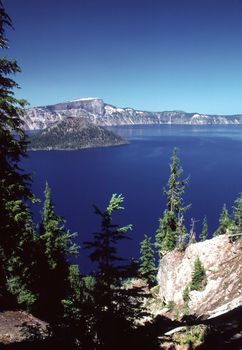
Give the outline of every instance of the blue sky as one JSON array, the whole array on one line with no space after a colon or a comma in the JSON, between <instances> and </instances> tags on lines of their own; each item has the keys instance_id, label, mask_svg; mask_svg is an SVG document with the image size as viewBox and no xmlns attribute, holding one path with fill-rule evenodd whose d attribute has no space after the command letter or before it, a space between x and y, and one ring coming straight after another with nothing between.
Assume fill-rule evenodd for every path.
<instances>
[{"instance_id":1,"label":"blue sky","mask_svg":"<svg viewBox=\"0 0 242 350\"><path fill-rule=\"evenodd\" d=\"M222 114L242 113L242 0L236 0L60 0L44 0L40 1L26 0L5 0L5 6L14 23L15 31L9 31L10 48L7 55L18 60L23 72L15 77L22 89L17 92L17 96L26 98L32 106L50 104L82 97L101 97L106 102L123 107L128 106L140 109L155 111L170 110L184 110L190 112Z\"/></svg>"}]
</instances>

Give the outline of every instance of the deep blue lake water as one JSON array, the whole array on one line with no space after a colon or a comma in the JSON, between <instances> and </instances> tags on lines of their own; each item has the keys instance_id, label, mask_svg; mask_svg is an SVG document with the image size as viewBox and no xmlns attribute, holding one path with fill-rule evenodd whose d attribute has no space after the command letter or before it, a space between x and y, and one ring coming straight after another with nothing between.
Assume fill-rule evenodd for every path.
<instances>
[{"instance_id":1,"label":"deep blue lake water","mask_svg":"<svg viewBox=\"0 0 242 350\"><path fill-rule=\"evenodd\" d=\"M121 249L125 256L138 258L139 244L145 234L154 235L158 225L158 219L165 208L165 199L162 193L163 187L166 183L169 175L169 162L172 151L175 146L179 148L179 154L185 177L190 175L190 181L185 194L185 203L192 203L192 207L186 214L188 227L191 217L200 220L195 228L199 234L203 217L207 214L210 236L217 226L220 212L224 202L230 209L235 199L242 190L242 126L190 126L162 125L160 126L127 126L111 128L130 141L129 145L116 147L89 149L74 151L29 152L29 158L24 161L24 168L33 173L33 189L35 194L42 199L46 180L51 187L57 213L65 217L68 229L79 233L79 241L90 240L92 233L99 229L99 218L94 214L93 203L104 210L113 192L125 195L124 209L119 215L115 217L116 223L125 224L133 223L134 228L131 234L133 240L125 242ZM80 265L83 270L87 270L90 266L86 258L86 252L81 252ZM35 205L34 212L38 220L41 205Z\"/></svg>"}]
</instances>

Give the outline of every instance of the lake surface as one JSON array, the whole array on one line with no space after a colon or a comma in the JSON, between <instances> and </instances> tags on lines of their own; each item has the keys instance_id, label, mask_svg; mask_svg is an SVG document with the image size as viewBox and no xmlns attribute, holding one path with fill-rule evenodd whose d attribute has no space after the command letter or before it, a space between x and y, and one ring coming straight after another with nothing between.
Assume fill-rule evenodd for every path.
<instances>
[{"instance_id":1,"label":"lake surface","mask_svg":"<svg viewBox=\"0 0 242 350\"><path fill-rule=\"evenodd\" d=\"M144 234L154 235L158 225L158 220L165 207L165 200L162 190L169 176L169 163L171 154L174 147L179 147L179 155L184 172L184 177L190 175L190 181L184 197L186 203L192 203L192 207L186 214L188 228L191 217L200 220L197 224L196 229L199 234L203 217L207 215L210 235L217 228L220 211L225 202L230 209L235 199L242 190L242 126L197 126L155 125L151 126L127 126L111 128L116 132L130 141L129 145L105 148L88 149L76 151L47 151L29 152L29 158L24 161L24 168L33 173L33 191L42 200L45 183L47 180L51 188L57 213L65 217L67 222L66 226L72 231L79 233L79 242L89 240L94 232L98 231L100 219L94 214L93 204L104 210L113 192L125 195L124 209L115 218L115 222L122 225L132 223L134 227L131 235L133 239L121 245L122 253L128 257L138 257L139 248L138 244L143 238ZM83 272L91 267L86 258L87 252L81 252L80 264ZM33 211L38 220L41 205L36 205Z\"/></svg>"}]
</instances>

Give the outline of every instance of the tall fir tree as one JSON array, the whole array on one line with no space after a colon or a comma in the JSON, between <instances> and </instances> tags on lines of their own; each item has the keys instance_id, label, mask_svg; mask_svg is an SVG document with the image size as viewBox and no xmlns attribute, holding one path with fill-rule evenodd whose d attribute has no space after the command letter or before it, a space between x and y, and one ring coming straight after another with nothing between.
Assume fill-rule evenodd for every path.
<instances>
[{"instance_id":1,"label":"tall fir tree","mask_svg":"<svg viewBox=\"0 0 242 350\"><path fill-rule=\"evenodd\" d=\"M184 206L183 196L185 189L186 185L188 184L189 178L181 179L182 173L183 175L183 170L180 164L180 161L177 155L177 150L178 149L174 148L171 159L170 168L170 174L167 186L164 190L164 193L167 199L166 209L163 215L159 221L159 226L156 232L156 240L155 245L158 249L158 253L162 255L166 252L172 250L176 247L183 249L185 245L185 242L187 235L186 229L184 223L184 213L189 209L190 205Z\"/></svg>"},{"instance_id":2,"label":"tall fir tree","mask_svg":"<svg viewBox=\"0 0 242 350\"><path fill-rule=\"evenodd\" d=\"M215 231L214 236L217 236L222 234L226 234L228 230L231 226L232 222L225 204L223 205L222 211L220 215L219 222L219 226L217 230Z\"/></svg>"},{"instance_id":3,"label":"tall fir tree","mask_svg":"<svg viewBox=\"0 0 242 350\"><path fill-rule=\"evenodd\" d=\"M142 278L148 283L149 287L153 286L156 280L156 276L157 270L155 266L155 259L154 254L153 245L151 241L151 237L146 235L143 241L141 242L140 247L140 262L141 260L139 271Z\"/></svg>"},{"instance_id":4,"label":"tall fir tree","mask_svg":"<svg viewBox=\"0 0 242 350\"><path fill-rule=\"evenodd\" d=\"M72 255L77 253L78 247L73 241L74 234L70 233L65 227L65 223L62 217L58 216L55 212L51 196L51 190L46 182L45 195L45 200L42 215L42 220L40 225L38 241L39 245L38 258L38 269L37 274L39 278L36 282L35 288L39 293L39 301L36 310L40 316L52 322L54 322L63 317L64 310L62 300L67 298L69 283L69 265L68 258Z\"/></svg>"},{"instance_id":5,"label":"tall fir tree","mask_svg":"<svg viewBox=\"0 0 242 350\"><path fill-rule=\"evenodd\" d=\"M125 288L124 281L130 274L130 265L125 263L124 259L118 254L118 243L123 240L128 238L127 232L132 229L132 225L121 227L117 224L113 224L112 219L113 214L123 209L122 204L124 199L122 195L113 194L106 210L102 211L95 206L95 213L101 217L101 231L94 234L93 241L84 242L85 248L92 250L90 257L93 262L97 264L97 272L94 274L96 282L93 295L95 303L94 313L96 322L94 327L96 335L96 345L97 349L122 349L129 336L133 320L137 318L140 313L140 292L139 288ZM110 325L112 325L112 329L110 332Z\"/></svg>"},{"instance_id":6,"label":"tall fir tree","mask_svg":"<svg viewBox=\"0 0 242 350\"><path fill-rule=\"evenodd\" d=\"M11 60L6 57L1 57L0 60L0 192L1 194L0 207L1 216L0 227L0 290L3 295L7 294L7 291L14 295L18 304L29 309L36 299L36 295L31 291L32 261L34 249L33 249L35 238L31 215L28 208L30 201L34 200L31 190L30 181L30 176L22 171L20 165L21 159L27 155L27 138L22 128L22 119L24 115L24 108L28 102L15 98L14 94L14 90L20 87L13 79L13 75L21 71L20 68L15 60ZM0 1L0 48L5 51L8 47L8 41L5 34L6 27L12 27L12 23L4 8L2 1Z\"/></svg>"},{"instance_id":7,"label":"tall fir tree","mask_svg":"<svg viewBox=\"0 0 242 350\"><path fill-rule=\"evenodd\" d=\"M190 205L184 206L183 195L185 190L185 186L189 183L189 178L181 179L182 173L183 175L183 170L180 164L180 160L177 155L178 149L174 148L171 158L170 169L170 175L167 186L164 190L164 194L165 194L167 198L167 202L166 204L167 210L173 213L178 217L180 213L184 213L188 209L190 208Z\"/></svg>"}]
</instances>

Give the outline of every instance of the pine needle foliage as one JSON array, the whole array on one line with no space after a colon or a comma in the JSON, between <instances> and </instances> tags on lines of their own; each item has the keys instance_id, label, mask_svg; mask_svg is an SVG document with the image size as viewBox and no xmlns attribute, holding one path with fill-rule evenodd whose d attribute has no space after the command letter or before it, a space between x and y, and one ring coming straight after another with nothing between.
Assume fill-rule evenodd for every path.
<instances>
[{"instance_id":1,"label":"pine needle foliage","mask_svg":"<svg viewBox=\"0 0 242 350\"><path fill-rule=\"evenodd\" d=\"M183 213L190 208L190 205L184 206L183 195L185 190L185 186L189 183L189 178L181 179L182 173L183 175L183 170L180 164L180 160L177 154L179 149L174 148L171 159L170 168L170 175L167 186L164 189L164 193L167 198L167 210L173 213L177 216L182 213Z\"/></svg>"},{"instance_id":2,"label":"pine needle foliage","mask_svg":"<svg viewBox=\"0 0 242 350\"><path fill-rule=\"evenodd\" d=\"M157 270L155 266L155 259L154 254L153 245L151 241L151 237L146 235L143 241L141 242L140 247L140 262L141 260L139 271L142 278L148 283L149 287L153 287L156 280L156 276Z\"/></svg>"},{"instance_id":3,"label":"pine needle foliage","mask_svg":"<svg viewBox=\"0 0 242 350\"><path fill-rule=\"evenodd\" d=\"M125 239L129 239L127 232L132 229L132 225L127 225L122 227L112 222L114 213L124 209L122 205L124 198L122 195L113 194L107 207L103 212L99 208L95 207L95 213L101 217L101 228L100 232L94 233L93 241L84 242L85 248L92 250L90 257L93 262L97 264L97 269L94 275L96 281L93 296L95 302L95 306L93 312L95 319L94 331L96 335L96 345L97 349L122 349L125 342L127 346L127 340L131 331L134 320L138 318L142 312L140 307L142 291L138 288L131 285L125 286L125 279L132 277L131 271L134 264L125 264L125 260L118 254L118 243ZM112 324L112 330L109 329Z\"/></svg>"},{"instance_id":4,"label":"pine needle foliage","mask_svg":"<svg viewBox=\"0 0 242 350\"><path fill-rule=\"evenodd\" d=\"M25 173L20 167L20 162L27 153L27 137L22 128L22 118L24 114L24 108L28 103L24 100L15 98L14 91L19 88L18 84L13 80L13 76L21 71L16 61L4 56L0 58L0 193L1 197L0 204L0 211L1 215L0 226L0 293L5 296L9 293L13 295L17 304L25 308L30 308L35 301L36 297L31 290L31 284L35 234L30 213L28 207L34 199L30 186L30 175ZM2 0L0 3L0 47L4 52L8 47L8 41L6 37L6 27L12 28L12 23L3 6Z\"/></svg>"},{"instance_id":5,"label":"pine needle foliage","mask_svg":"<svg viewBox=\"0 0 242 350\"><path fill-rule=\"evenodd\" d=\"M98 264L97 267L96 279L100 293L101 298L99 302L102 304L102 308L105 309L111 310L116 307L115 303L113 299L116 292L115 286L120 285L121 279L125 277L127 268L127 266L123 263L124 259L118 255L118 249L117 244L120 240L127 239L131 239L127 236L127 232L132 229L132 225L128 225L121 227L118 225L112 223L112 214L117 211L123 210L122 204L124 199L122 195L113 194L105 211L101 211L98 207L95 206L95 213L101 217L101 232L94 233L94 237L93 241L84 242L85 249L91 249L90 259Z\"/></svg>"},{"instance_id":6,"label":"pine needle foliage","mask_svg":"<svg viewBox=\"0 0 242 350\"><path fill-rule=\"evenodd\" d=\"M192 277L190 285L190 290L196 290L198 291L203 289L206 283L206 274L205 269L199 257L196 257L193 268L192 273Z\"/></svg>"},{"instance_id":7,"label":"pine needle foliage","mask_svg":"<svg viewBox=\"0 0 242 350\"><path fill-rule=\"evenodd\" d=\"M215 231L214 236L222 235L227 233L229 228L231 227L232 221L230 217L225 203L222 209L222 210L222 211L220 215L219 222L219 226L217 230Z\"/></svg>"},{"instance_id":8,"label":"pine needle foliage","mask_svg":"<svg viewBox=\"0 0 242 350\"><path fill-rule=\"evenodd\" d=\"M189 181L189 178L181 179L183 172L177 153L178 152L177 148L174 148L171 159L170 168L170 174L167 185L164 190L164 193L167 199L166 204L166 209L163 215L159 221L159 226L156 232L156 240L155 245L158 249L158 253L161 255L176 248L184 249L186 243L187 233L184 223L184 214L190 207L190 205L184 206L183 196L185 188Z\"/></svg>"},{"instance_id":9,"label":"pine needle foliage","mask_svg":"<svg viewBox=\"0 0 242 350\"><path fill-rule=\"evenodd\" d=\"M238 232L242 233L242 192L236 200L235 200L233 208L233 218L234 224L236 227Z\"/></svg>"},{"instance_id":10,"label":"pine needle foliage","mask_svg":"<svg viewBox=\"0 0 242 350\"><path fill-rule=\"evenodd\" d=\"M175 249L177 240L177 230L176 232L177 224L177 219L174 213L170 211L165 211L165 212L162 218L160 218L159 223L159 227L156 232L156 240L155 245L158 249L159 254L162 255L168 251Z\"/></svg>"},{"instance_id":11,"label":"pine needle foliage","mask_svg":"<svg viewBox=\"0 0 242 350\"><path fill-rule=\"evenodd\" d=\"M70 233L65 227L65 223L62 217L58 216L55 212L54 206L52 202L51 191L48 183L46 183L45 192L45 199L42 214L42 219L39 230L38 243L38 263L37 274L39 277L36 282L35 288L39 293L39 298L37 308L38 314L51 322L55 322L57 320L62 318L64 313L62 300L66 299L70 280L69 273L69 264L68 260L70 256L78 253L78 246L73 241L75 234ZM73 276L75 272L71 271Z\"/></svg>"}]
</instances>

